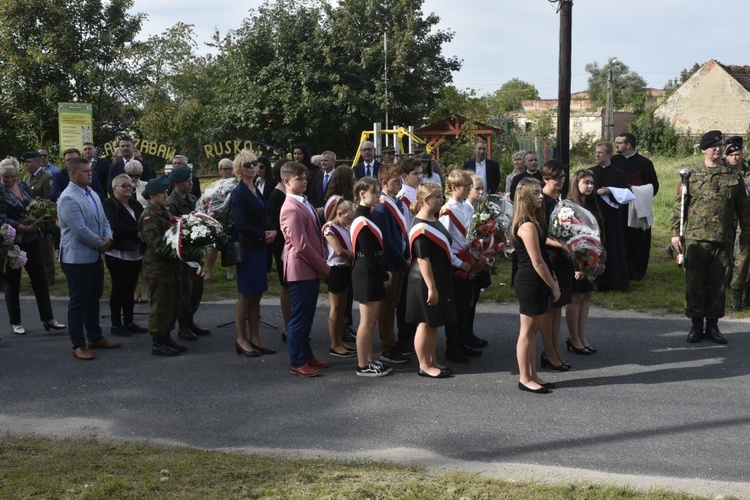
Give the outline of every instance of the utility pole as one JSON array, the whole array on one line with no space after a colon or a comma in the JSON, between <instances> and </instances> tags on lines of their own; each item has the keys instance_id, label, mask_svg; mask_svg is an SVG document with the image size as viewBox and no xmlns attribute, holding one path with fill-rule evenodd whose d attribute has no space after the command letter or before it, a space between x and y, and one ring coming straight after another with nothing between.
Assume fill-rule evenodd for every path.
<instances>
[{"instance_id":1,"label":"utility pole","mask_svg":"<svg viewBox=\"0 0 750 500\"><path fill-rule=\"evenodd\" d=\"M607 85L607 92L605 112L605 133L604 135L606 140L611 141L614 139L614 124L613 101L613 64L618 60L614 58L609 61Z\"/></svg>"},{"instance_id":2,"label":"utility pole","mask_svg":"<svg viewBox=\"0 0 750 500\"><path fill-rule=\"evenodd\" d=\"M559 159L565 166L566 180L562 190L562 195L566 197L569 185L570 169L570 118L571 84L572 8L573 0L559 0L558 11L560 15L559 54L558 110L557 117L557 142L559 154Z\"/></svg>"},{"instance_id":3,"label":"utility pole","mask_svg":"<svg viewBox=\"0 0 750 500\"><path fill-rule=\"evenodd\" d=\"M388 90L388 64L387 53L388 49L387 38L387 34L388 33L384 32L384 76L385 98L385 129L389 131L389 113ZM385 145L388 146L388 135L386 135L385 140Z\"/></svg>"}]
</instances>

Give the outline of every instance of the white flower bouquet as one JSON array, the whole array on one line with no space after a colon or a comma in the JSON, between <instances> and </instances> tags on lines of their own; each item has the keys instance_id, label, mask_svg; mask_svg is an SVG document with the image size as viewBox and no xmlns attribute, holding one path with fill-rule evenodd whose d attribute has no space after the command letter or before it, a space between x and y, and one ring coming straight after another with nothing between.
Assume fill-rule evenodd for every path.
<instances>
[{"instance_id":1,"label":"white flower bouquet","mask_svg":"<svg viewBox=\"0 0 750 500\"><path fill-rule=\"evenodd\" d=\"M198 200L196 204L196 210L219 220L225 227L230 217L230 193L238 184L239 180L233 177L232 178L220 179L210 186Z\"/></svg>"},{"instance_id":2,"label":"white flower bouquet","mask_svg":"<svg viewBox=\"0 0 750 500\"><path fill-rule=\"evenodd\" d=\"M500 252L506 252L511 250L508 234L512 218L513 210L512 204L505 196L495 195L487 195L481 200L474 213L467 234L468 248L459 252L458 256L473 267L470 272L458 271L459 275L472 275L495 265L496 257Z\"/></svg>"},{"instance_id":3,"label":"white flower bouquet","mask_svg":"<svg viewBox=\"0 0 750 500\"><path fill-rule=\"evenodd\" d=\"M171 253L190 266L195 268L197 274L203 276L203 270L199 261L211 248L219 246L227 239L222 225L215 219L205 214L197 212L189 214L174 218L174 223L166 232L163 240L166 247Z\"/></svg>"},{"instance_id":4,"label":"white flower bouquet","mask_svg":"<svg viewBox=\"0 0 750 500\"><path fill-rule=\"evenodd\" d=\"M555 208L552 213L547 235L563 243L570 249L579 270L585 273L590 280L603 273L606 259L606 252L601 241L599 224L593 214L570 200L563 200Z\"/></svg>"}]
</instances>

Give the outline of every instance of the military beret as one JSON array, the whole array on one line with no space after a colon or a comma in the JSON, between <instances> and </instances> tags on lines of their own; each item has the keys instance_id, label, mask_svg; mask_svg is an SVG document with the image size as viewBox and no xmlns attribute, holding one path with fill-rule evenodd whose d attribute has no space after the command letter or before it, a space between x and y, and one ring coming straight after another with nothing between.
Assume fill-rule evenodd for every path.
<instances>
[{"instance_id":1,"label":"military beret","mask_svg":"<svg viewBox=\"0 0 750 500\"><path fill-rule=\"evenodd\" d=\"M741 148L743 147L744 140L742 136L732 136L727 139L726 143L728 144L732 144L737 145Z\"/></svg>"},{"instance_id":2,"label":"military beret","mask_svg":"<svg viewBox=\"0 0 750 500\"><path fill-rule=\"evenodd\" d=\"M723 136L720 130L713 130L704 134L701 139L700 144L700 149L705 150L714 144L723 140Z\"/></svg>"},{"instance_id":3,"label":"military beret","mask_svg":"<svg viewBox=\"0 0 750 500\"><path fill-rule=\"evenodd\" d=\"M172 170L169 174L169 180L173 182L180 182L185 181L191 178L192 172L190 168L185 166L180 166L182 167L177 167L172 169Z\"/></svg>"},{"instance_id":4,"label":"military beret","mask_svg":"<svg viewBox=\"0 0 750 500\"><path fill-rule=\"evenodd\" d=\"M726 156L738 151L742 151L742 146L738 144L730 143L727 147L724 154Z\"/></svg>"},{"instance_id":5,"label":"military beret","mask_svg":"<svg viewBox=\"0 0 750 500\"><path fill-rule=\"evenodd\" d=\"M25 161L36 158L41 158L41 154L36 151L31 151L24 153L21 157L23 161Z\"/></svg>"},{"instance_id":6,"label":"military beret","mask_svg":"<svg viewBox=\"0 0 750 500\"><path fill-rule=\"evenodd\" d=\"M153 195L161 193L165 191L170 187L171 183L169 179L165 177L156 178L150 179L147 183L145 187L145 191L150 194Z\"/></svg>"}]
</instances>

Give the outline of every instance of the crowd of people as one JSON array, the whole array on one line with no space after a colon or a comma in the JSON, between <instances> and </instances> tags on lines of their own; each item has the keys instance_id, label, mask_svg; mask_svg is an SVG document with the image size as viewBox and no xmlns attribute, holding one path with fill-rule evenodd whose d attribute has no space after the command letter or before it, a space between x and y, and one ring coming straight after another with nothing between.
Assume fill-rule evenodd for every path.
<instances>
[{"instance_id":1,"label":"crowd of people","mask_svg":"<svg viewBox=\"0 0 750 500\"><path fill-rule=\"evenodd\" d=\"M272 278L281 284L282 337L288 346L290 373L302 377L318 376L330 363L316 358L309 343L321 281L326 283L330 300L328 316L329 356L351 359L356 376L382 378L416 354L419 377L450 378L455 370L440 360L465 365L489 344L474 333L474 320L479 293L491 285L490 269L475 270L462 256L470 244L468 230L477 207L488 193L512 201L513 214L508 233L513 249L513 286L519 302L520 326L517 348L520 390L548 394L555 385L540 378L536 361L536 332L542 339L541 367L564 372L572 367L560 353L563 306L568 330L566 352L587 357L597 352L586 331L594 291L627 290L629 281L643 279L648 267L653 198L660 186L652 162L636 152L636 137L627 133L595 146L596 165L570 174L562 163L552 159L540 166L536 151L519 151L513 155L513 171L503 180L499 163L488 158L487 142L477 140L474 157L444 173L441 165L426 152L379 162L372 141L360 145L361 161L355 166L339 165L332 150L313 156L305 143L295 144L290 160L271 161L246 150L218 163L219 183L226 188L225 224L236 260L227 265L226 279L236 279L235 352L250 357L277 354L260 336L260 300ZM183 154L174 157L169 175L158 178L149 164L137 155L131 139L123 136L118 142L120 157L112 165L97 158L91 146L63 152L66 168L53 172L41 151L23 154L27 176L18 181L19 163L11 157L0 162L0 223L13 225L28 259L26 265L44 329L68 330L76 359L94 360L93 349L117 348L121 343L104 337L98 318L105 263L112 280L110 298L111 336L123 337L150 332L153 356L177 356L188 349L171 336L176 326L179 341L193 342L211 332L195 323L205 279L210 279L220 250L224 259L228 246L209 251L204 277L161 244L174 216L189 214L202 206L198 181ZM740 144L739 167L723 161L723 135L713 130L700 141L706 164L690 175L690 205L675 203L673 248L685 254L687 314L694 322L687 341L711 340L726 343L716 324L723 313L725 277L739 219L738 248L750 248L744 228L747 204ZM604 272L593 281L579 267L570 248L546 232L556 206L565 198L589 211L597 221L607 256ZM59 260L70 291L67 326L53 318L48 289L50 281L45 254L54 253L54 231L41 231L37 223L24 220L23 211L34 198L56 199L59 222ZM22 336L19 297L21 269L7 269L2 275L12 332ZM134 319L134 303L149 301L148 325L138 325ZM748 265L739 265L738 286L741 305ZM445 355L437 356L437 331L445 327ZM352 313L354 299L359 303L359 323L355 329ZM735 138L724 153L738 156ZM380 352L374 352L377 326ZM278 275L270 277L273 261Z\"/></svg>"}]
</instances>

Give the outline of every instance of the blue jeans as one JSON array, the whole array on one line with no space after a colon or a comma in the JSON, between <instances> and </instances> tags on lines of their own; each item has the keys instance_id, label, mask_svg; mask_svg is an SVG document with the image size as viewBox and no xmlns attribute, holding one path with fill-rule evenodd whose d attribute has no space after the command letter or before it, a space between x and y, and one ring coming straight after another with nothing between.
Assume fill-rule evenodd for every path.
<instances>
[{"instance_id":1,"label":"blue jeans","mask_svg":"<svg viewBox=\"0 0 750 500\"><path fill-rule=\"evenodd\" d=\"M60 263L66 277L70 296L68 308L68 329L73 349L86 347L86 336L89 341L94 342L102 338L102 331L99 321L100 308L99 304L103 291L104 269L103 263L101 259L93 263L81 264ZM84 327L86 333L84 337Z\"/></svg>"},{"instance_id":2,"label":"blue jeans","mask_svg":"<svg viewBox=\"0 0 750 500\"><path fill-rule=\"evenodd\" d=\"M307 361L314 358L309 340L315 313L319 288L319 279L300 281L289 281L288 286L291 305L291 312L287 329L287 338L290 362L291 367L299 367L305 365Z\"/></svg>"}]
</instances>

